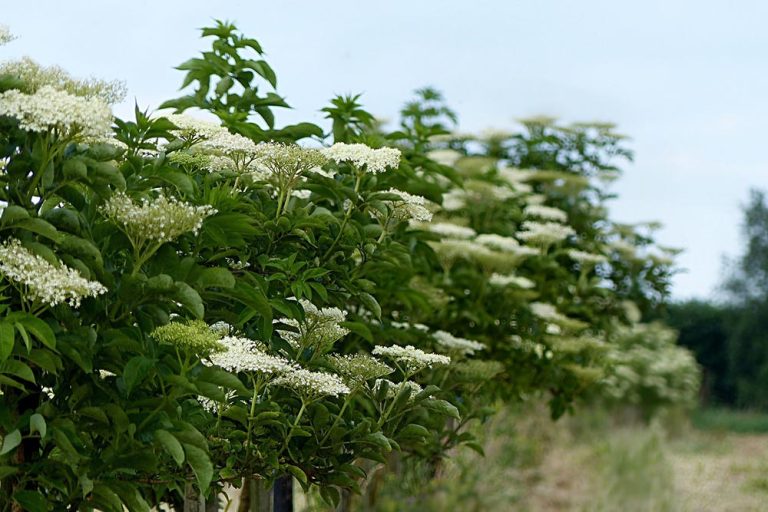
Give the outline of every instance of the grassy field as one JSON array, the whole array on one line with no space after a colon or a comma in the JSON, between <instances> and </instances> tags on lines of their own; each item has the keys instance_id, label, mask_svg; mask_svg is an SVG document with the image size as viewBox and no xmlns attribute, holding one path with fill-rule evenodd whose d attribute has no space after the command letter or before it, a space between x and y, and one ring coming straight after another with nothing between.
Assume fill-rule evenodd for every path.
<instances>
[{"instance_id":1,"label":"grassy field","mask_svg":"<svg viewBox=\"0 0 768 512\"><path fill-rule=\"evenodd\" d=\"M379 512L441 512L447 510L517 512L747 512L768 510L768 415L717 410L696 411L688 420L642 425L597 411L582 411L580 416L551 423L543 410L532 409L503 413L483 429L485 459L464 450L440 470L438 478L427 484L417 478L392 477L378 490L377 505L371 508L360 503L351 510L369 510Z\"/></svg>"}]
</instances>

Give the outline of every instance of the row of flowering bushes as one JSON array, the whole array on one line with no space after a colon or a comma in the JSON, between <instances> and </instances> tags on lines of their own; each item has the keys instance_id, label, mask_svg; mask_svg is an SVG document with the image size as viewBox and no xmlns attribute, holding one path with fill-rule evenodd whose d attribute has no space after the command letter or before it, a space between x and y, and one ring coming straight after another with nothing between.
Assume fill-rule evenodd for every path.
<instances>
[{"instance_id":1,"label":"row of flowering bushes","mask_svg":"<svg viewBox=\"0 0 768 512\"><path fill-rule=\"evenodd\" d=\"M617 225L607 217L605 183L617 176L616 160L630 156L610 125L559 126L549 119L526 121L522 134L490 133L477 137L453 133L455 117L433 90L424 90L403 109L400 127L388 132L352 97L336 97L324 111L332 124L330 134L309 122L276 128L274 109L288 106L275 91L276 78L257 41L243 36L232 25L221 23L202 32L214 40L209 51L180 65L189 94L164 103L165 115L135 111L135 120L114 119L110 107L124 96L121 84L73 78L60 68L46 68L27 58L0 65L0 358L0 510L147 510L162 503L179 505L185 496L213 499L224 485L245 486L252 501L277 478L290 474L305 487L316 486L329 504L359 489L373 463L385 464L391 453L435 465L458 444L480 450L465 426L488 416L498 400L514 401L545 393L556 417L603 376L614 359L605 355L614 334L632 323L632 308L652 309L665 299L671 273L670 251L657 249L646 226Z\"/></svg>"}]
</instances>

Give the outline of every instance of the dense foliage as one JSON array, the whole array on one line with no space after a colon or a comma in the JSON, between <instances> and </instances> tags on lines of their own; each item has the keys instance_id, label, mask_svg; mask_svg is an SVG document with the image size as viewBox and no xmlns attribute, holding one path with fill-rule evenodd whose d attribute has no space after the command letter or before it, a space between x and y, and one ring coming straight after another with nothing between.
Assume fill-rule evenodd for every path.
<instances>
[{"instance_id":1,"label":"dense foliage","mask_svg":"<svg viewBox=\"0 0 768 512\"><path fill-rule=\"evenodd\" d=\"M274 110L288 105L275 91L277 80L257 41L243 36L230 24L202 29L212 49L180 65L186 95L166 102L161 113L149 114L136 108L133 120L113 119L110 108L122 96L120 84L72 78L60 68L45 68L26 58L0 67L0 257L2 300L0 307L0 500L2 510L146 510L163 502L177 505L191 493L211 498L226 484L257 482L262 489L282 475L292 475L304 486L318 486L325 500L338 503L343 491L356 491L372 464L385 463L392 452L435 466L459 444L480 450L466 426L491 414L493 402L546 395L557 417L606 373L608 348L635 306L652 311L667 295L672 264L669 251L656 249L648 226L617 225L608 218L606 184L617 176L620 159L630 156L610 125L561 126L548 118L525 121L522 133L491 133L476 137L453 133L456 117L437 92L427 88L403 109L399 128L387 132L354 96L334 98L324 110L332 126L330 134L307 122L278 128Z\"/></svg>"}]
</instances>

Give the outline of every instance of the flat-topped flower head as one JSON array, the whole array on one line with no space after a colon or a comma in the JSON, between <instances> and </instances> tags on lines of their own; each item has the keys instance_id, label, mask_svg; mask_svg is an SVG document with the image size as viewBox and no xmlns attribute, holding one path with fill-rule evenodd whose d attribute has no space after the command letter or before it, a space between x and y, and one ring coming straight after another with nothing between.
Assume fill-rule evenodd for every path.
<instances>
[{"instance_id":1,"label":"flat-topped flower head","mask_svg":"<svg viewBox=\"0 0 768 512\"><path fill-rule=\"evenodd\" d=\"M431 232L438 234L445 238L466 239L474 237L477 233L471 228L451 223L443 222L438 222L436 223L428 224L423 227Z\"/></svg>"},{"instance_id":2,"label":"flat-topped flower head","mask_svg":"<svg viewBox=\"0 0 768 512\"><path fill-rule=\"evenodd\" d=\"M557 323L569 320L566 316L561 314L554 305L548 303L538 302L530 303L530 308L533 314L543 320L549 321Z\"/></svg>"},{"instance_id":3,"label":"flat-topped flower head","mask_svg":"<svg viewBox=\"0 0 768 512\"><path fill-rule=\"evenodd\" d=\"M588 266L590 267L607 261L607 257L603 255L591 253L574 249L569 249L567 252L568 256L575 261L583 266Z\"/></svg>"},{"instance_id":4,"label":"flat-topped flower head","mask_svg":"<svg viewBox=\"0 0 768 512\"><path fill-rule=\"evenodd\" d=\"M432 213L426 207L426 199L421 196L412 194L393 188L386 192L400 196L401 200L386 201L392 211L393 218L397 220L413 220L421 222L428 222L432 220Z\"/></svg>"},{"instance_id":5,"label":"flat-topped flower head","mask_svg":"<svg viewBox=\"0 0 768 512\"><path fill-rule=\"evenodd\" d=\"M374 149L364 144L355 144L337 143L332 146L323 150L323 153L330 159L338 163L348 163L360 170L364 170L376 174L384 172L389 168L398 168L400 161L401 153L398 149L386 147Z\"/></svg>"},{"instance_id":6,"label":"flat-topped flower head","mask_svg":"<svg viewBox=\"0 0 768 512\"><path fill-rule=\"evenodd\" d=\"M293 369L294 365L284 358L268 354L263 350L267 349L264 344L247 338L235 336L226 336L219 341L220 349L208 357L208 361L203 362L207 365L215 365L234 373L245 372L251 372L269 375L280 375Z\"/></svg>"},{"instance_id":7,"label":"flat-topped flower head","mask_svg":"<svg viewBox=\"0 0 768 512\"><path fill-rule=\"evenodd\" d=\"M223 346L218 342L222 335L210 327L204 322L200 320L191 320L186 322L171 322L163 326L156 328L150 335L159 342L169 344L189 350L194 353L202 355L207 355L213 352L218 352L224 350Z\"/></svg>"},{"instance_id":8,"label":"flat-topped flower head","mask_svg":"<svg viewBox=\"0 0 768 512\"><path fill-rule=\"evenodd\" d=\"M20 59L7 61L0 64L0 75L11 75L21 80L19 90L28 94L34 93L44 86L50 86L57 90L66 92L73 95L85 98L99 98L110 105L114 105L124 100L128 89L123 81L109 81L93 78L80 79L74 77L64 69L58 66L43 66L27 56Z\"/></svg>"},{"instance_id":9,"label":"flat-topped flower head","mask_svg":"<svg viewBox=\"0 0 768 512\"><path fill-rule=\"evenodd\" d=\"M560 209L539 204L530 204L524 208L523 213L526 217L530 217L557 222L567 222L567 213Z\"/></svg>"},{"instance_id":10,"label":"flat-topped flower head","mask_svg":"<svg viewBox=\"0 0 768 512\"><path fill-rule=\"evenodd\" d=\"M485 349L485 345L479 342L455 336L445 331L439 330L431 334L439 346L449 351L453 351L465 355L469 355L473 354L477 351Z\"/></svg>"},{"instance_id":11,"label":"flat-topped flower head","mask_svg":"<svg viewBox=\"0 0 768 512\"><path fill-rule=\"evenodd\" d=\"M506 275L498 273L494 273L489 277L489 285L501 287L512 286L525 289L530 289L535 287L535 283L529 279L511 274Z\"/></svg>"},{"instance_id":12,"label":"flat-topped flower head","mask_svg":"<svg viewBox=\"0 0 768 512\"><path fill-rule=\"evenodd\" d=\"M371 356L364 354L357 354L345 355L333 354L328 357L328 362L335 372L342 376L346 381L358 385L360 385L372 379L376 379L392 373L394 370L386 364Z\"/></svg>"},{"instance_id":13,"label":"flat-topped flower head","mask_svg":"<svg viewBox=\"0 0 768 512\"><path fill-rule=\"evenodd\" d=\"M270 142L258 144L256 148L254 165L260 169L265 175L270 177L282 186L292 186L308 172L324 165L328 161L320 149L305 148L295 144L287 144Z\"/></svg>"},{"instance_id":14,"label":"flat-topped flower head","mask_svg":"<svg viewBox=\"0 0 768 512\"><path fill-rule=\"evenodd\" d=\"M336 397L340 395L349 394L351 390L342 380L339 376L330 373L322 372L316 372L300 368L294 368L274 380L272 384L286 387L293 390L302 397L308 399L315 399L327 396L332 396Z\"/></svg>"},{"instance_id":15,"label":"flat-topped flower head","mask_svg":"<svg viewBox=\"0 0 768 512\"><path fill-rule=\"evenodd\" d=\"M32 94L27 94L15 89L0 93L0 116L7 116L17 120L22 130L33 132L54 132L63 137L104 137L110 133L113 118L110 106L100 98L87 98L74 95L47 85Z\"/></svg>"},{"instance_id":16,"label":"flat-topped flower head","mask_svg":"<svg viewBox=\"0 0 768 512\"><path fill-rule=\"evenodd\" d=\"M447 356L425 352L411 345L405 347L395 345L391 346L375 346L371 353L387 358L403 365L409 372L414 373L428 367L439 365L446 365L451 362L451 358Z\"/></svg>"},{"instance_id":17,"label":"flat-topped flower head","mask_svg":"<svg viewBox=\"0 0 768 512\"><path fill-rule=\"evenodd\" d=\"M79 307L82 299L106 293L107 289L100 283L83 278L78 271L62 264L54 265L22 246L20 241L16 239L8 239L0 247L0 275L21 288L21 292L25 299L51 306L65 303L75 308Z\"/></svg>"},{"instance_id":18,"label":"flat-topped flower head","mask_svg":"<svg viewBox=\"0 0 768 512\"><path fill-rule=\"evenodd\" d=\"M196 234L202 226L204 219L216 213L215 209L209 205L198 206L161 195L151 200L145 198L138 204L122 192L118 192L108 199L101 209L104 215L119 226L134 243L140 243L146 241L161 243L173 240L186 232L192 232Z\"/></svg>"},{"instance_id":19,"label":"flat-topped flower head","mask_svg":"<svg viewBox=\"0 0 768 512\"><path fill-rule=\"evenodd\" d=\"M520 239L533 244L547 246L561 241L575 234L575 230L569 226L557 223L549 222L543 223L527 221L522 224L523 231L519 231L516 235Z\"/></svg>"},{"instance_id":20,"label":"flat-topped flower head","mask_svg":"<svg viewBox=\"0 0 768 512\"><path fill-rule=\"evenodd\" d=\"M476 237L475 241L490 248L507 252L517 252L520 246L519 242L514 238L503 236L496 234L481 234Z\"/></svg>"}]
</instances>

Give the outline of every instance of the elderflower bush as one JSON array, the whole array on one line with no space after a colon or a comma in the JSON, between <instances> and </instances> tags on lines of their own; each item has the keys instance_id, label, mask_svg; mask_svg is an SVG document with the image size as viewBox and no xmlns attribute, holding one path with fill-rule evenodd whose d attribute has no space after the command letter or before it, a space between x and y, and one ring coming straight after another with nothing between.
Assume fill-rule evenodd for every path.
<instances>
[{"instance_id":1,"label":"elderflower bush","mask_svg":"<svg viewBox=\"0 0 768 512\"><path fill-rule=\"evenodd\" d=\"M479 450L466 426L489 417L494 402L549 392L554 414L565 412L582 388L600 378L599 339L626 299L648 308L663 298L670 269L651 249L653 237L639 229L611 224L601 208L601 189L589 180L612 167L598 158L561 162L533 143L552 129L565 146L573 133L531 123L525 136L495 135L489 140L449 134L455 116L432 90L406 106L397 131L384 131L353 97L336 97L325 110L333 135L310 123L276 127L274 109L286 106L259 44L223 22L202 31L214 41L209 52L185 62L185 95L165 102L153 116L137 108L132 119L113 119L109 107L119 90L110 83L75 79L61 70L29 64L0 66L0 153L1 247L0 376L0 432L0 501L34 509L94 507L117 512L181 505L191 495L214 501L225 484L258 489L290 474L304 487L317 486L326 502L337 504L343 493L359 492L368 470L398 450L402 459L434 466L460 444ZM607 134L589 142L611 154L622 154ZM192 107L206 111L214 121L202 121L183 113ZM310 136L323 141L320 150L299 143ZM549 238L528 236L541 225ZM527 137L531 143L516 148L512 142ZM591 262L580 253L606 256ZM619 246L638 247L631 255Z\"/></svg>"},{"instance_id":2,"label":"elderflower bush","mask_svg":"<svg viewBox=\"0 0 768 512\"><path fill-rule=\"evenodd\" d=\"M687 349L676 345L677 333L673 330L658 323L628 325L618 329L606 357L610 363L608 372L601 381L598 397L614 405L624 406L631 405L638 407L645 417L649 418L661 409L675 406L690 407L695 404L701 382L701 371L693 355Z\"/></svg>"}]
</instances>

